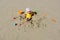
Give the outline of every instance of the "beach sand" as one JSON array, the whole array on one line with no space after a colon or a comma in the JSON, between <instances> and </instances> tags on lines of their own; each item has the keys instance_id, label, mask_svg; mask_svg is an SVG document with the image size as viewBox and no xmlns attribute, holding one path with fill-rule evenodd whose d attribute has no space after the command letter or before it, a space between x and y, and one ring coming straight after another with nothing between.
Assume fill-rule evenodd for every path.
<instances>
[{"instance_id":1,"label":"beach sand","mask_svg":"<svg viewBox=\"0 0 60 40\"><path fill-rule=\"evenodd\" d=\"M0 0L0 40L60 40L60 0ZM26 27L28 24L23 25L21 28L17 26L14 26L14 25L15 22L19 22L19 19L15 20L11 19L14 17L18 16L17 13L18 10L20 9L24 11L25 11L25 7L26 9L27 7L31 9L32 10L37 10L37 16L33 17L33 20L37 20L33 23L35 24L33 29L33 25L32 27ZM40 21L43 20L43 22Z\"/></svg>"}]
</instances>

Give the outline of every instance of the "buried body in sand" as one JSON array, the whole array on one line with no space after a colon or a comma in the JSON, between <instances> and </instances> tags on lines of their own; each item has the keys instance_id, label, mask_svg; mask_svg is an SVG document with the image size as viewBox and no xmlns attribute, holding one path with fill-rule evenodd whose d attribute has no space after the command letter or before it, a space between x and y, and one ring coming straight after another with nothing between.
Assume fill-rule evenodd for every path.
<instances>
[{"instance_id":1,"label":"buried body in sand","mask_svg":"<svg viewBox=\"0 0 60 40\"><path fill-rule=\"evenodd\" d=\"M38 16L36 11L33 11L28 8L27 7L25 12L21 11L23 10L18 10L18 15L20 16L12 18L14 19L15 21L18 17L20 21L19 23L14 23L15 26L19 26L20 27L24 25L28 27L35 28L36 27L40 27L41 25L44 26L42 25L46 26L43 22L39 22L44 20L45 19L43 18L36 19L34 21L33 16L35 18L35 15L37 17ZM43 16L45 17L47 15ZM42 20L41 21L41 19L42 19Z\"/></svg>"}]
</instances>

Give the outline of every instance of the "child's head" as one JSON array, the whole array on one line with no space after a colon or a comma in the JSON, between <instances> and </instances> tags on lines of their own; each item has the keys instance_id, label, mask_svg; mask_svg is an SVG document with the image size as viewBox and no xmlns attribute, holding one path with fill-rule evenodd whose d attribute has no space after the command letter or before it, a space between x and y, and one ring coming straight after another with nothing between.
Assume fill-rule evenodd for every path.
<instances>
[{"instance_id":1,"label":"child's head","mask_svg":"<svg viewBox=\"0 0 60 40\"><path fill-rule=\"evenodd\" d=\"M31 11L30 8L26 8L26 12L30 12Z\"/></svg>"}]
</instances>

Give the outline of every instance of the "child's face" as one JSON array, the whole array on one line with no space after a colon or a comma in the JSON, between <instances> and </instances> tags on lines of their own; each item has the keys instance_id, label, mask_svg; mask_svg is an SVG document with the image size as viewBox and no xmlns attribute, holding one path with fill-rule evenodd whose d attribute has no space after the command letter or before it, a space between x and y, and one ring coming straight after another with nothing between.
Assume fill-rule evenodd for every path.
<instances>
[{"instance_id":1,"label":"child's face","mask_svg":"<svg viewBox=\"0 0 60 40\"><path fill-rule=\"evenodd\" d=\"M28 11L28 13L31 13L31 11Z\"/></svg>"}]
</instances>

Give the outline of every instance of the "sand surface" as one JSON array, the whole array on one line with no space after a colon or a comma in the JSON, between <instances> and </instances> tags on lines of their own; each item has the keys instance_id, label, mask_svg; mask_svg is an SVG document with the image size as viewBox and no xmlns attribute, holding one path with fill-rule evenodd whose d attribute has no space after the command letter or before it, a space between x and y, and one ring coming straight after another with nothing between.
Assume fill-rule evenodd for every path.
<instances>
[{"instance_id":1,"label":"sand surface","mask_svg":"<svg viewBox=\"0 0 60 40\"><path fill-rule=\"evenodd\" d=\"M0 0L0 40L60 40L60 0ZM30 27L25 27L27 24L25 24L25 26L22 26L21 28L17 26L14 26L14 23L17 22L16 20L12 21L12 18L19 15L17 15L17 12L20 8L22 10L25 11L25 9L27 7L31 8L31 10L37 10L38 13L37 16L33 17L33 20L36 20L34 24L35 24L34 28L30 28ZM44 21L43 24L47 24L44 27L40 21L40 18L42 18L43 21ZM43 16L46 16L46 19L43 18ZM37 24L36 24L36 21L37 21ZM37 21L39 19L39 21ZM37 25L39 25L39 27ZM41 26L40 23L41 23ZM17 20L18 20L18 19ZM36 20L37 19L37 20Z\"/></svg>"}]
</instances>

